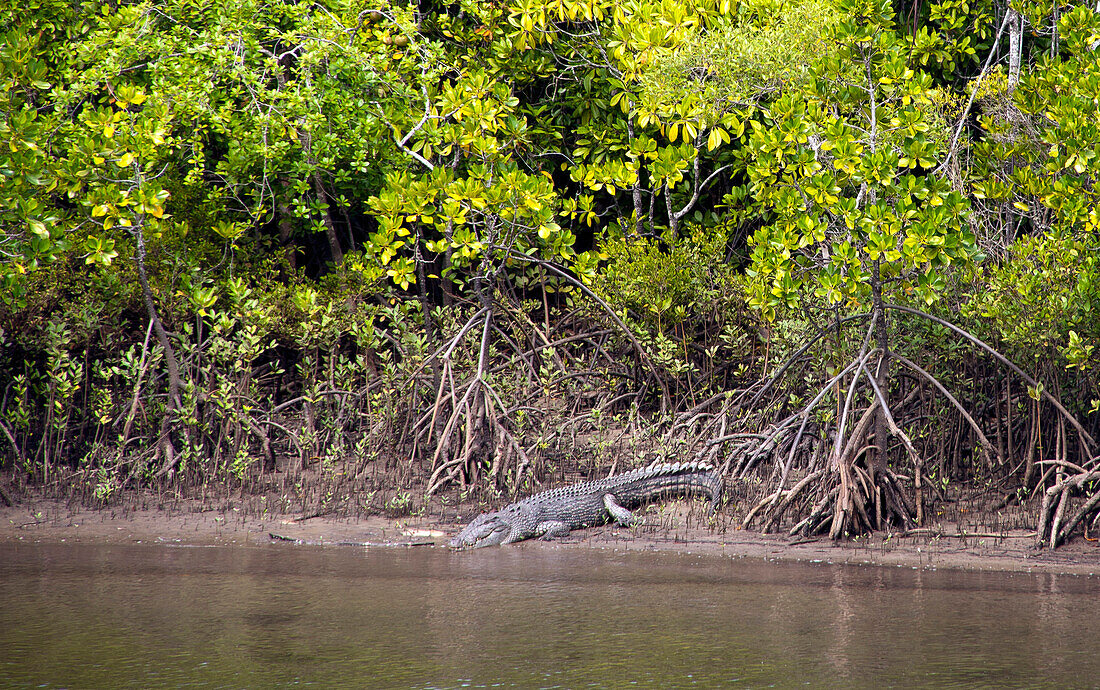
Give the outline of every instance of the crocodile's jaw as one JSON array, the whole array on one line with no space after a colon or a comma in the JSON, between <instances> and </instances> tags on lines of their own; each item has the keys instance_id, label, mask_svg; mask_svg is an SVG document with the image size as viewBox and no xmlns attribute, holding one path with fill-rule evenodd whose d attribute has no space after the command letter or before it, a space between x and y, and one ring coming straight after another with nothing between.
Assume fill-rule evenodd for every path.
<instances>
[{"instance_id":1,"label":"crocodile's jaw","mask_svg":"<svg viewBox=\"0 0 1100 690\"><path fill-rule=\"evenodd\" d=\"M465 528L457 535L450 540L450 546L457 548L479 548L498 545L505 542L512 530L512 525L497 513L490 513L479 517Z\"/></svg>"}]
</instances>

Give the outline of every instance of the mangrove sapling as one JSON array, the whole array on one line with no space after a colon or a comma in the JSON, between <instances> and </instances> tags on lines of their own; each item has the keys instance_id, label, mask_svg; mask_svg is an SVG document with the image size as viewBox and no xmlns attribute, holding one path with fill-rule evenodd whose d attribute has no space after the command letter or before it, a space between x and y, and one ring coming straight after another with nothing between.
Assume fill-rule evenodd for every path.
<instances>
[{"instance_id":1,"label":"mangrove sapling","mask_svg":"<svg viewBox=\"0 0 1100 690\"><path fill-rule=\"evenodd\" d=\"M913 308L894 304L883 304L884 308L900 311L921 317L945 327L987 352L1026 381L1042 397L1052 404L1067 422L1073 425L1079 434L1083 445L1090 449L1096 447L1096 442L1084 428L1078 419L1067 410L1058 399L1043 386L1008 358L969 332L952 323L940 318Z\"/></svg>"}]
</instances>

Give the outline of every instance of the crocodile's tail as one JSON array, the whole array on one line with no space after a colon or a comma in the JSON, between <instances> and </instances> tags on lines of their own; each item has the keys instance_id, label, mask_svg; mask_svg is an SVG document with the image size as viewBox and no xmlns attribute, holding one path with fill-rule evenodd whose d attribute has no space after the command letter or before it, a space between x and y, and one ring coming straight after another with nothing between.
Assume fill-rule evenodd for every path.
<instances>
[{"instance_id":1,"label":"crocodile's tail","mask_svg":"<svg viewBox=\"0 0 1100 690\"><path fill-rule=\"evenodd\" d=\"M655 463L614 478L630 482L633 495L632 498L643 502L661 496L698 494L702 493L708 497L710 504L709 511L712 515L716 512L724 491L724 480L720 470L708 463L694 461L678 463Z\"/></svg>"},{"instance_id":2,"label":"crocodile's tail","mask_svg":"<svg viewBox=\"0 0 1100 690\"><path fill-rule=\"evenodd\" d=\"M685 465L696 465L696 472L701 472L703 476L702 480L708 492L709 502L709 514L714 516L722 499L724 491L724 478L720 470L708 463L697 462L695 463L685 463Z\"/></svg>"}]
</instances>

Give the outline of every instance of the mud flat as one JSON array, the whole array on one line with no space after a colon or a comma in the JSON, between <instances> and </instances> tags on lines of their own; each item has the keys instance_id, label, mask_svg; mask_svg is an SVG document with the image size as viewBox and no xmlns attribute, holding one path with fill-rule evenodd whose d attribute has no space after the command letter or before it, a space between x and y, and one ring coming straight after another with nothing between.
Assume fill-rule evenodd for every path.
<instances>
[{"instance_id":1,"label":"mud flat","mask_svg":"<svg viewBox=\"0 0 1100 690\"><path fill-rule=\"evenodd\" d=\"M972 525L942 524L904 534L883 532L835 543L826 538L810 540L736 529L734 519L720 517L715 524L699 524L688 507L674 505L654 514L647 513L645 525L630 529L609 526L577 531L567 538L549 542L529 541L503 548L524 549L583 549L688 553L720 557L930 569L959 569L981 571L1042 572L1100 576L1100 543L1078 538L1054 551L1035 547L1033 533L1023 529L986 531ZM155 543L205 545L315 544L341 548L446 548L447 540L478 508L461 506L434 516L413 516L396 519L379 516L353 518L324 515L260 515L233 507L211 508L195 502L177 502L171 506L89 509L51 500L38 500L0 508L0 542L83 543Z\"/></svg>"}]
</instances>

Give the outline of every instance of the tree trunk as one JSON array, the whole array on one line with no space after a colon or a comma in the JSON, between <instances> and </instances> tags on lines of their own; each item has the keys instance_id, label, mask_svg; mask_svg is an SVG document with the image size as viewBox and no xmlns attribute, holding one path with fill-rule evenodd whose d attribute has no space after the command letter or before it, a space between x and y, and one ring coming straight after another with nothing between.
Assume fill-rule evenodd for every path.
<instances>
[{"instance_id":1,"label":"tree trunk","mask_svg":"<svg viewBox=\"0 0 1100 690\"><path fill-rule=\"evenodd\" d=\"M416 241L414 253L415 257L419 296L424 324L426 342L433 348L437 346L437 338L430 296L427 284L427 276L424 266L425 260L420 251L422 239L418 225L416 235ZM433 357L431 361L431 365L433 376L433 386L437 391L441 382L441 374L439 358Z\"/></svg>"},{"instance_id":2,"label":"tree trunk","mask_svg":"<svg viewBox=\"0 0 1100 690\"><path fill-rule=\"evenodd\" d=\"M332 218L329 204L326 200L326 196L319 173L314 166L312 177L314 192L321 205L323 223L333 262L337 265L341 264L343 260L343 254ZM315 165L311 162L311 166Z\"/></svg>"},{"instance_id":3,"label":"tree trunk","mask_svg":"<svg viewBox=\"0 0 1100 690\"><path fill-rule=\"evenodd\" d=\"M882 405L876 417L875 426L875 444L877 448L873 456L872 479L886 476L887 466L888 425L886 418L889 402L889 374L890 356L886 315L882 295L882 283L880 271L880 261L874 263L872 278L873 316L875 320L875 332L876 344L881 353L880 363L875 373L876 382L883 397ZM882 528L881 524L877 527Z\"/></svg>"},{"instance_id":4,"label":"tree trunk","mask_svg":"<svg viewBox=\"0 0 1100 690\"><path fill-rule=\"evenodd\" d=\"M671 192L667 181L663 186L663 191L665 198L667 214L668 214L668 224L671 240L675 242L678 231L678 215L673 211L671 199Z\"/></svg>"},{"instance_id":5,"label":"tree trunk","mask_svg":"<svg viewBox=\"0 0 1100 690\"><path fill-rule=\"evenodd\" d=\"M285 201L276 194L276 209L278 216L278 222L279 238L287 268L292 272L297 268L296 257L296 248L291 244L293 227L292 222L292 214ZM278 179L282 191L285 192L289 187L289 181L285 175L280 175Z\"/></svg>"},{"instance_id":6,"label":"tree trunk","mask_svg":"<svg viewBox=\"0 0 1100 690\"><path fill-rule=\"evenodd\" d=\"M164 469L169 469L174 460L175 452L168 434L168 423L173 412L183 407L180 394L181 384L178 361L167 332L158 315L153 294L149 285L145 261L146 253L143 230L144 214L139 214L137 221L131 230L136 242L135 258L137 266L139 280L148 314L158 341L163 349L169 376L168 404L161 426L161 436L158 446L158 453L165 455L167 459Z\"/></svg>"},{"instance_id":7,"label":"tree trunk","mask_svg":"<svg viewBox=\"0 0 1100 690\"><path fill-rule=\"evenodd\" d=\"M635 219L635 234L640 237L642 235L644 227L643 220L643 204L641 180L643 166L641 158L637 162L638 166L637 175L632 191L632 197ZM632 119L628 116L627 119L627 128L628 142L633 143L635 136L634 128ZM633 110L633 105L630 103L629 109Z\"/></svg>"},{"instance_id":8,"label":"tree trunk","mask_svg":"<svg viewBox=\"0 0 1100 690\"><path fill-rule=\"evenodd\" d=\"M1051 28L1052 34L1050 48L1050 55L1051 59L1056 58L1058 54L1060 45L1060 35L1058 25L1060 17L1060 11L1058 3L1054 2L1052 7Z\"/></svg>"},{"instance_id":9,"label":"tree trunk","mask_svg":"<svg viewBox=\"0 0 1100 690\"><path fill-rule=\"evenodd\" d=\"M336 231L317 164L312 151L312 138L303 121L298 131L298 137L311 172L310 177L315 197L320 205L322 214L322 220L329 246L332 260L337 266L343 262L343 254Z\"/></svg>"},{"instance_id":10,"label":"tree trunk","mask_svg":"<svg viewBox=\"0 0 1100 690\"><path fill-rule=\"evenodd\" d=\"M1014 89L1018 83L1021 69L1024 20L1020 14L1008 7L1009 19L1009 60L1008 81L1010 89Z\"/></svg>"},{"instance_id":11,"label":"tree trunk","mask_svg":"<svg viewBox=\"0 0 1100 690\"><path fill-rule=\"evenodd\" d=\"M1089 45L1089 49L1095 51L1100 44L1100 39L1092 41ZM1095 5L1094 12L1100 14L1100 0L1097 0Z\"/></svg>"}]
</instances>

